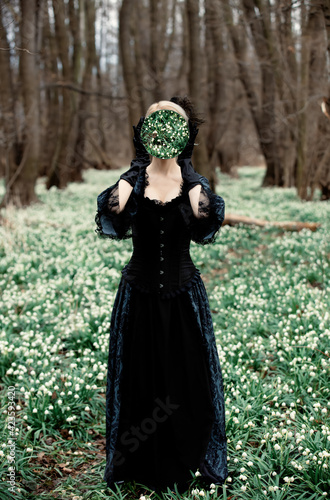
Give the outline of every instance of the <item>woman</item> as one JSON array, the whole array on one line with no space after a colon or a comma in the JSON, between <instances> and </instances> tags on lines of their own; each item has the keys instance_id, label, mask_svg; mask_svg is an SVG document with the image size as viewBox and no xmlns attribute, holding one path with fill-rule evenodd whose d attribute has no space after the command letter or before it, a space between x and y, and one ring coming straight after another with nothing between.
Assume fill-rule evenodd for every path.
<instances>
[{"instance_id":1,"label":"woman","mask_svg":"<svg viewBox=\"0 0 330 500\"><path fill-rule=\"evenodd\" d=\"M126 480L134 480L156 490L173 487L174 483L183 491L188 488L193 473L199 468L202 478L211 483L222 484L228 475L224 398L222 377L207 294L202 279L189 254L190 240L203 245L214 242L224 218L224 200L212 192L206 178L194 171L191 160L198 124L203 122L196 115L189 99L173 97L170 101L161 101L150 106L145 116L161 109L174 110L185 118L189 125L190 137L186 147L178 157L169 159L150 157L141 140L140 133L144 118L133 129L136 155L129 170L120 176L117 182L102 192L97 198L96 231L100 236L118 239L133 237L133 253L129 262L124 268L112 311L111 320L106 401L106 464L104 479L110 488Z\"/></svg>"}]
</instances>

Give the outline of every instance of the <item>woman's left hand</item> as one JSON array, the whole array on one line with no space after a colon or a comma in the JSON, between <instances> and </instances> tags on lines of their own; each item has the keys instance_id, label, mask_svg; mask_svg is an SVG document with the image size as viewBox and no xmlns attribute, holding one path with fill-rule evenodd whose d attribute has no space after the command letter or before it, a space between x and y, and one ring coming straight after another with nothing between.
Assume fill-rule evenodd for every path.
<instances>
[{"instance_id":1,"label":"woman's left hand","mask_svg":"<svg viewBox=\"0 0 330 500\"><path fill-rule=\"evenodd\" d=\"M189 191L191 189L198 184L200 184L199 175L194 169L191 161L191 157L193 152L194 145L194 141L197 135L199 130L196 125L189 118L189 126L190 134L189 139L185 148L178 157L177 162L181 169L182 177Z\"/></svg>"}]
</instances>

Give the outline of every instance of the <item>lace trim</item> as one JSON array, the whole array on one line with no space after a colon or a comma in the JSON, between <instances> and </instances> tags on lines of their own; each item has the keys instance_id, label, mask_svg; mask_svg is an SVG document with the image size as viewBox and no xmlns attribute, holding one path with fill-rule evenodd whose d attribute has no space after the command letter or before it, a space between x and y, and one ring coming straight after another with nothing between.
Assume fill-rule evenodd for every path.
<instances>
[{"instance_id":1,"label":"lace trim","mask_svg":"<svg viewBox=\"0 0 330 500\"><path fill-rule=\"evenodd\" d=\"M126 239L130 238L132 234L131 221L134 208L133 203L133 199L130 197L123 210L119 213L119 190L118 188L119 180L115 184L106 189L97 196L97 209L95 217L96 228L95 231L100 238L122 239Z\"/></svg>"},{"instance_id":2,"label":"lace trim","mask_svg":"<svg viewBox=\"0 0 330 500\"><path fill-rule=\"evenodd\" d=\"M200 176L202 185L200 195L198 211L199 211L199 217L195 217L195 216L190 205L183 203L179 204L180 211L187 225L191 232L191 239L198 244L203 245L215 243L218 234L224 219L225 207L225 203L222 197L212 192L206 177Z\"/></svg>"},{"instance_id":3,"label":"lace trim","mask_svg":"<svg viewBox=\"0 0 330 500\"><path fill-rule=\"evenodd\" d=\"M170 200L163 202L160 200L156 199L152 199L147 196L145 196L145 190L146 186L150 185L148 172L145 169L145 172L144 181L145 179L143 193L144 198L158 205L164 206L169 204L181 197L182 197L183 193L184 180L182 179L181 184L180 182L179 194Z\"/></svg>"},{"instance_id":4,"label":"lace trim","mask_svg":"<svg viewBox=\"0 0 330 500\"><path fill-rule=\"evenodd\" d=\"M198 215L200 219L206 218L210 216L210 212L211 206L210 199L205 190L203 186L201 186L201 188L198 206Z\"/></svg>"},{"instance_id":5,"label":"lace trim","mask_svg":"<svg viewBox=\"0 0 330 500\"><path fill-rule=\"evenodd\" d=\"M114 188L109 194L107 201L107 207L111 213L112 212L119 214L120 205L119 202L119 187L118 183L117 183Z\"/></svg>"}]
</instances>

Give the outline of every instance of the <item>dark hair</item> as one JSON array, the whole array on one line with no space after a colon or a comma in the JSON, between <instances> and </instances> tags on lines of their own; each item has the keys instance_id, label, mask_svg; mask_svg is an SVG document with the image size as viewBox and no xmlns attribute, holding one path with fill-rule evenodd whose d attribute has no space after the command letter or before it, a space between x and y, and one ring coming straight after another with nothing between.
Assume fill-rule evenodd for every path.
<instances>
[{"instance_id":1,"label":"dark hair","mask_svg":"<svg viewBox=\"0 0 330 500\"><path fill-rule=\"evenodd\" d=\"M190 120L198 126L204 123L205 123L205 121L201 116L199 113L197 113L193 104L189 97L187 95L183 96L174 96L169 100L172 102L179 105L180 106L184 109L188 116Z\"/></svg>"}]
</instances>

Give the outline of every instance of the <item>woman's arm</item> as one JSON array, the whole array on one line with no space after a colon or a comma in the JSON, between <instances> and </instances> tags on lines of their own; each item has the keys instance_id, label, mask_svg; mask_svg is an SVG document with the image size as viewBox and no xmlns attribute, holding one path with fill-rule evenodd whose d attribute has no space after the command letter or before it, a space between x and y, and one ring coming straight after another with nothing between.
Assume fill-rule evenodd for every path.
<instances>
[{"instance_id":1,"label":"woman's arm","mask_svg":"<svg viewBox=\"0 0 330 500\"><path fill-rule=\"evenodd\" d=\"M124 179L120 179L118 185L118 197L119 197L117 206L113 207L112 211L113 211L118 214L122 212L124 209L133 189L133 186L128 182Z\"/></svg>"},{"instance_id":2,"label":"woman's arm","mask_svg":"<svg viewBox=\"0 0 330 500\"><path fill-rule=\"evenodd\" d=\"M200 218L201 217L201 213L199 211L199 204L201 189L201 184L196 184L193 188L189 190L189 195L191 207L192 207L193 213L196 218Z\"/></svg>"}]
</instances>

